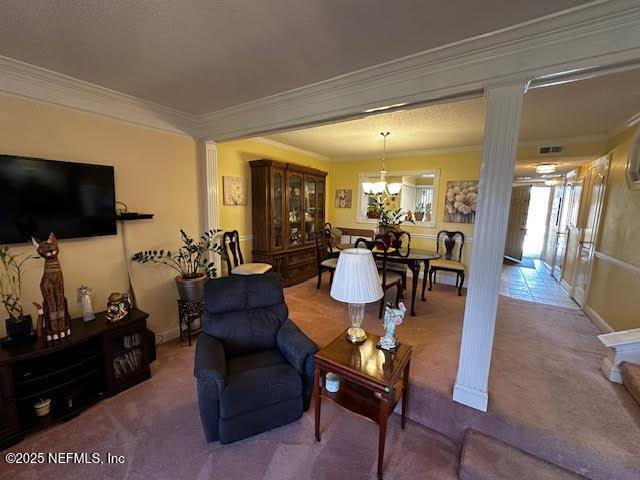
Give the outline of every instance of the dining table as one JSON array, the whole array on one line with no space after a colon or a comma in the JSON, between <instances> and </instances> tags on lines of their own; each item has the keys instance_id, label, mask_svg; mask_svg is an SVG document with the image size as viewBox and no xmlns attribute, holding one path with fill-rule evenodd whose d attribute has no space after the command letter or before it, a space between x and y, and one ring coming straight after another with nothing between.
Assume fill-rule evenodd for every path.
<instances>
[{"instance_id":1,"label":"dining table","mask_svg":"<svg viewBox=\"0 0 640 480\"><path fill-rule=\"evenodd\" d=\"M418 285L418 281L421 265L424 265L424 273L422 283L422 291L421 300L426 301L425 293L430 262L441 257L438 253L428 250L418 249L411 247L405 248L395 249L387 253L387 262L401 263L407 265L411 271L413 279L412 286L411 307L410 312L411 316L415 316L415 303ZM338 250L343 250L356 247L354 243L343 243L336 246ZM384 255L383 251L374 248L371 253L378 259Z\"/></svg>"}]
</instances>

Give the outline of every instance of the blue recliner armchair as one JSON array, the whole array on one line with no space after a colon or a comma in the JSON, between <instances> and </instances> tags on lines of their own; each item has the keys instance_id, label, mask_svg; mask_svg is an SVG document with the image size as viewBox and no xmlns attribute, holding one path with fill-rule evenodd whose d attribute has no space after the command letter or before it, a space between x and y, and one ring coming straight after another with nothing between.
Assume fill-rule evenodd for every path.
<instances>
[{"instance_id":1,"label":"blue recliner armchair","mask_svg":"<svg viewBox=\"0 0 640 480\"><path fill-rule=\"evenodd\" d=\"M208 281L206 285L203 330L197 341L194 372L197 382L199 411L207 442L220 441L223 445L296 421L309 406L313 387L313 359L318 347L288 318L288 308L284 300L282 280L278 273L267 273L263 275L243 276L235 275Z\"/></svg>"}]
</instances>

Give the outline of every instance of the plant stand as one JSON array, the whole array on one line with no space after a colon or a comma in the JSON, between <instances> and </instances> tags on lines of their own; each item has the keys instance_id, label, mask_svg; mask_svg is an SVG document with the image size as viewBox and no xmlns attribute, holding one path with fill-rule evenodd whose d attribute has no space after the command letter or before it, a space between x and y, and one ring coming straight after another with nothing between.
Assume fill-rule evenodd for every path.
<instances>
[{"instance_id":1,"label":"plant stand","mask_svg":"<svg viewBox=\"0 0 640 480\"><path fill-rule=\"evenodd\" d=\"M180 340L182 343L184 335L188 340L188 344L190 347L192 343L191 341L192 337L198 335L202 330L202 324L204 308L204 301L192 302L188 302L178 299L179 328ZM200 327L196 329L192 329L192 324L195 319L200 319ZM183 331L183 325L186 326L186 331Z\"/></svg>"}]
</instances>

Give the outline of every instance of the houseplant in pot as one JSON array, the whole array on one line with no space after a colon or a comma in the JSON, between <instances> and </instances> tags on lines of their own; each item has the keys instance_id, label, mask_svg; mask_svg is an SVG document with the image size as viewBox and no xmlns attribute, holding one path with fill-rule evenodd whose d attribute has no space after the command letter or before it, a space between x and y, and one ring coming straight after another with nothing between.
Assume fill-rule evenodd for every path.
<instances>
[{"instance_id":1,"label":"houseplant in pot","mask_svg":"<svg viewBox=\"0 0 640 480\"><path fill-rule=\"evenodd\" d=\"M187 235L185 231L180 229L182 246L175 252L168 250L149 250L136 253L132 256L132 260L141 263L153 263L165 265L178 273L175 279L180 298L186 302L195 302L202 301L204 296L204 286L207 280L216 277L217 273L215 265L211 258L210 254L223 256L224 252L217 240L217 235L221 230L210 230L205 232L198 241Z\"/></svg>"},{"instance_id":2,"label":"houseplant in pot","mask_svg":"<svg viewBox=\"0 0 640 480\"><path fill-rule=\"evenodd\" d=\"M380 217L378 223L378 234L385 243L390 246L394 243L395 237L392 233L400 230L399 227L403 222L415 223L411 216L410 212L406 212L399 208L394 210L387 210L383 209L380 214ZM401 243L397 246L399 247Z\"/></svg>"},{"instance_id":3,"label":"houseplant in pot","mask_svg":"<svg viewBox=\"0 0 640 480\"><path fill-rule=\"evenodd\" d=\"M5 321L7 334L10 340L14 340L30 336L33 329L32 316L24 314L21 301L22 295L22 282L24 275L24 264L32 257L13 254L6 245L0 248L0 300L8 314L9 318Z\"/></svg>"}]
</instances>

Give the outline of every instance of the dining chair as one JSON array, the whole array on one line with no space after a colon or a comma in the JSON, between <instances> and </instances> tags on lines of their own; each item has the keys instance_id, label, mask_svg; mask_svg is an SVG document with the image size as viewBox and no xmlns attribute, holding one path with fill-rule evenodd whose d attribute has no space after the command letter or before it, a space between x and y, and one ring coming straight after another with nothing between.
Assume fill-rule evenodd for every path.
<instances>
[{"instance_id":1,"label":"dining chair","mask_svg":"<svg viewBox=\"0 0 640 480\"><path fill-rule=\"evenodd\" d=\"M403 231L394 231L393 234L394 238L391 245L395 250L389 253L390 257L398 256L405 257L409 255L411 244L411 236L409 232ZM401 275L403 282L403 290L407 289L407 281L408 265L403 263L390 261L387 265L388 270L399 273ZM402 239L406 236L406 242Z\"/></svg>"},{"instance_id":2,"label":"dining chair","mask_svg":"<svg viewBox=\"0 0 640 480\"><path fill-rule=\"evenodd\" d=\"M258 275L266 273L272 269L272 265L265 263L254 262L248 263L244 263L243 256L240 247L239 232L236 230L224 232L222 238L222 245L224 253L224 257L229 275ZM233 258L233 268L231 264L231 258ZM231 256L228 254L231 249Z\"/></svg>"},{"instance_id":3,"label":"dining chair","mask_svg":"<svg viewBox=\"0 0 640 480\"><path fill-rule=\"evenodd\" d=\"M327 271L330 273L329 283L331 286L337 264L337 257L339 252L334 252L330 235L330 232L327 230L323 232L317 232L315 236L317 266L318 274L317 289L321 287L322 274Z\"/></svg>"},{"instance_id":4,"label":"dining chair","mask_svg":"<svg viewBox=\"0 0 640 480\"><path fill-rule=\"evenodd\" d=\"M459 231L450 231L442 230L438 232L436 240L436 253L440 253L441 242L445 249L444 258L437 259L430 262L429 279L429 291L431 291L433 283L436 283L437 270L447 271L456 273L456 286L458 289L458 296L461 296L461 292L465 276L465 266L461 261L464 242L464 234ZM460 239L458 254L458 259L455 261L453 252L456 245L456 238Z\"/></svg>"},{"instance_id":5,"label":"dining chair","mask_svg":"<svg viewBox=\"0 0 640 480\"><path fill-rule=\"evenodd\" d=\"M384 310L386 291L396 286L396 304L399 303L403 287L402 278L400 274L396 272L388 271L387 264L389 248L384 241L378 240L367 240L363 238L358 238L355 243L355 248L361 248L360 245L364 245L364 247L372 251L375 257L381 257L381 265L378 269L379 278L383 291L385 294L380 301L379 318L382 318Z\"/></svg>"}]
</instances>

